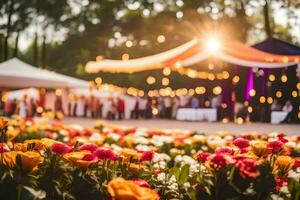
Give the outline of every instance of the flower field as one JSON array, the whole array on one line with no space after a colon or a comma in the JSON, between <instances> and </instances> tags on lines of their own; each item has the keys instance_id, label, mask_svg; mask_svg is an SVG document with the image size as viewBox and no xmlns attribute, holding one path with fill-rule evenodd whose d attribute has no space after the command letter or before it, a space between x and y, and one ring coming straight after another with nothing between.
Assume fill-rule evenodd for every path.
<instances>
[{"instance_id":1,"label":"flower field","mask_svg":"<svg viewBox=\"0 0 300 200\"><path fill-rule=\"evenodd\" d=\"M282 133L258 134L252 133L235 136L221 131L214 135L180 130L151 130L123 127L97 122L93 128L84 128L77 125L67 125L39 120L17 118L0 120L1 140L0 153L0 199L79 199L155 200L160 199L198 199L202 200L227 199L241 200L248 199L289 199L298 200L300 196L300 136L288 136Z\"/></svg>"}]
</instances>

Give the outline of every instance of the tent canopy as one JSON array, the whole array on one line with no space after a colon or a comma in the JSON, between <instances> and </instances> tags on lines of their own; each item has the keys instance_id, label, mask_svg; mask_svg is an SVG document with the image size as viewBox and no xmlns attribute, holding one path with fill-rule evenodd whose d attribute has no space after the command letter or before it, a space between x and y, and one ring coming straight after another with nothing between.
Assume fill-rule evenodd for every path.
<instances>
[{"instance_id":1,"label":"tent canopy","mask_svg":"<svg viewBox=\"0 0 300 200\"><path fill-rule=\"evenodd\" d=\"M253 45L253 47L259 50L274 54L283 55L281 54L290 55L300 55L300 47L289 43L276 38L271 37L257 44Z\"/></svg>"},{"instance_id":2,"label":"tent canopy","mask_svg":"<svg viewBox=\"0 0 300 200\"><path fill-rule=\"evenodd\" d=\"M174 67L172 66L187 67L199 63L211 57L216 58L229 63L247 67L273 68L277 68L291 66L300 62L300 53L294 56L290 56L285 54L278 55L262 51L245 45L236 41L227 41L221 44L219 49L215 51L212 51L207 47L195 39L189 42L166 52L171 52L176 50L177 54L168 54L168 56L163 57L165 52L151 56L135 59L123 61L121 60L112 60L106 59L98 61L91 61L86 64L86 71L90 73L95 73L102 71L115 73L122 72L129 73L154 69L160 69L166 67Z\"/></svg>"},{"instance_id":3,"label":"tent canopy","mask_svg":"<svg viewBox=\"0 0 300 200\"><path fill-rule=\"evenodd\" d=\"M53 72L46 70L40 69L30 65L22 61L17 58L13 58L0 64L0 87L18 88L37 87L55 88L59 87L63 88L74 87L88 87L88 81L85 81L64 75Z\"/></svg>"}]
</instances>

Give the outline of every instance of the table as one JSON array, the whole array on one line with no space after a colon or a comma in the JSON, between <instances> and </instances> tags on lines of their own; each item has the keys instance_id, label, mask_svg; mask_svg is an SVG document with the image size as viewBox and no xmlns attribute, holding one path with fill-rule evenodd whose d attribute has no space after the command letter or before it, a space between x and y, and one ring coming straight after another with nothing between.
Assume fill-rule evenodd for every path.
<instances>
[{"instance_id":1,"label":"table","mask_svg":"<svg viewBox=\"0 0 300 200\"><path fill-rule=\"evenodd\" d=\"M176 119L178 120L197 121L207 120L208 121L217 121L217 109L211 108L201 108L197 109L189 108L179 108L177 112Z\"/></svg>"},{"instance_id":2,"label":"table","mask_svg":"<svg viewBox=\"0 0 300 200\"><path fill-rule=\"evenodd\" d=\"M288 114L288 112L280 111L272 111L271 114L271 124L278 124L285 119Z\"/></svg>"}]
</instances>

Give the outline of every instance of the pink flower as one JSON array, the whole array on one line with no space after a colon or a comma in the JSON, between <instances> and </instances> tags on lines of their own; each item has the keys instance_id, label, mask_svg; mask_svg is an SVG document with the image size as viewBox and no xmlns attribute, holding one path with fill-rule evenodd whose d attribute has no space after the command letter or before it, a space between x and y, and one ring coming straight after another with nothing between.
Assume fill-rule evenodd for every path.
<instances>
[{"instance_id":1,"label":"pink flower","mask_svg":"<svg viewBox=\"0 0 300 200\"><path fill-rule=\"evenodd\" d=\"M268 142L267 147L271 149L273 153L277 153L281 151L284 145L284 143L278 140L276 141L272 141Z\"/></svg>"},{"instance_id":2,"label":"pink flower","mask_svg":"<svg viewBox=\"0 0 300 200\"><path fill-rule=\"evenodd\" d=\"M208 159L213 166L217 169L219 170L220 169L224 167L228 164L232 163L232 159L229 155L218 153L214 154L212 154L212 155L208 157Z\"/></svg>"},{"instance_id":3,"label":"pink flower","mask_svg":"<svg viewBox=\"0 0 300 200\"><path fill-rule=\"evenodd\" d=\"M154 156L154 152L152 151L145 151L142 153L141 160L140 158L141 162L147 161L151 161L152 160Z\"/></svg>"},{"instance_id":4,"label":"pink flower","mask_svg":"<svg viewBox=\"0 0 300 200\"><path fill-rule=\"evenodd\" d=\"M63 155L71 151L72 149L73 148L65 144L58 142L54 143L51 147L51 151L58 154Z\"/></svg>"},{"instance_id":5,"label":"pink flower","mask_svg":"<svg viewBox=\"0 0 300 200\"><path fill-rule=\"evenodd\" d=\"M198 162L203 163L207 161L207 158L212 154L207 152L201 152L203 153L199 153L197 157Z\"/></svg>"},{"instance_id":6,"label":"pink flower","mask_svg":"<svg viewBox=\"0 0 300 200\"><path fill-rule=\"evenodd\" d=\"M288 179L286 178L280 177L275 179L276 184L275 188L278 192L281 188L281 187L288 183Z\"/></svg>"},{"instance_id":7,"label":"pink flower","mask_svg":"<svg viewBox=\"0 0 300 200\"><path fill-rule=\"evenodd\" d=\"M300 167L300 160L295 160L294 165L297 169L298 168Z\"/></svg>"},{"instance_id":8,"label":"pink flower","mask_svg":"<svg viewBox=\"0 0 300 200\"><path fill-rule=\"evenodd\" d=\"M239 170L240 175L244 178L256 178L260 174L257 168L257 165L255 160L248 158L243 158L245 159L239 158L241 159L236 160L236 164L235 165Z\"/></svg>"},{"instance_id":9,"label":"pink flower","mask_svg":"<svg viewBox=\"0 0 300 200\"><path fill-rule=\"evenodd\" d=\"M288 142L288 139L285 138L283 134L280 134L276 137L278 137L278 140L285 144L286 143Z\"/></svg>"},{"instance_id":10,"label":"pink flower","mask_svg":"<svg viewBox=\"0 0 300 200\"><path fill-rule=\"evenodd\" d=\"M242 138L236 138L233 142L233 144L239 148L240 149L244 149L248 147L249 147L250 143L249 145L249 140Z\"/></svg>"},{"instance_id":11,"label":"pink flower","mask_svg":"<svg viewBox=\"0 0 300 200\"><path fill-rule=\"evenodd\" d=\"M111 150L104 149L98 148L93 154L99 158L101 160L111 160L115 161L119 159L119 155L118 155Z\"/></svg>"},{"instance_id":12,"label":"pink flower","mask_svg":"<svg viewBox=\"0 0 300 200\"><path fill-rule=\"evenodd\" d=\"M8 152L9 150L9 148L5 145L1 143L0 146L0 153Z\"/></svg>"},{"instance_id":13,"label":"pink flower","mask_svg":"<svg viewBox=\"0 0 300 200\"><path fill-rule=\"evenodd\" d=\"M82 151L86 150L92 152L96 151L98 147L98 146L92 143L86 143L88 144L84 144L78 147L77 149L78 151Z\"/></svg>"},{"instance_id":14,"label":"pink flower","mask_svg":"<svg viewBox=\"0 0 300 200\"><path fill-rule=\"evenodd\" d=\"M131 180L133 181L133 182L141 187L150 188L150 186L148 182L143 179L139 178L135 178Z\"/></svg>"},{"instance_id":15,"label":"pink flower","mask_svg":"<svg viewBox=\"0 0 300 200\"><path fill-rule=\"evenodd\" d=\"M85 155L82 159L82 160L87 161L97 161L98 160L97 156L96 156L93 154L89 154Z\"/></svg>"},{"instance_id":16,"label":"pink flower","mask_svg":"<svg viewBox=\"0 0 300 200\"><path fill-rule=\"evenodd\" d=\"M224 147L225 148L220 148L215 151L216 154L222 154L233 155L234 154L234 150L230 148Z\"/></svg>"}]
</instances>

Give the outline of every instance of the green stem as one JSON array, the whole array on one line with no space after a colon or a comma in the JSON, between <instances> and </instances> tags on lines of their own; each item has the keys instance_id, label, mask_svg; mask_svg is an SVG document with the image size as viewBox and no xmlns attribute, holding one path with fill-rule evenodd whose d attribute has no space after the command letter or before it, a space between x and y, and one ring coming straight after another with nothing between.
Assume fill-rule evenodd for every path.
<instances>
[{"instance_id":1,"label":"green stem","mask_svg":"<svg viewBox=\"0 0 300 200\"><path fill-rule=\"evenodd\" d=\"M22 186L20 183L17 188L17 200L21 200Z\"/></svg>"}]
</instances>

